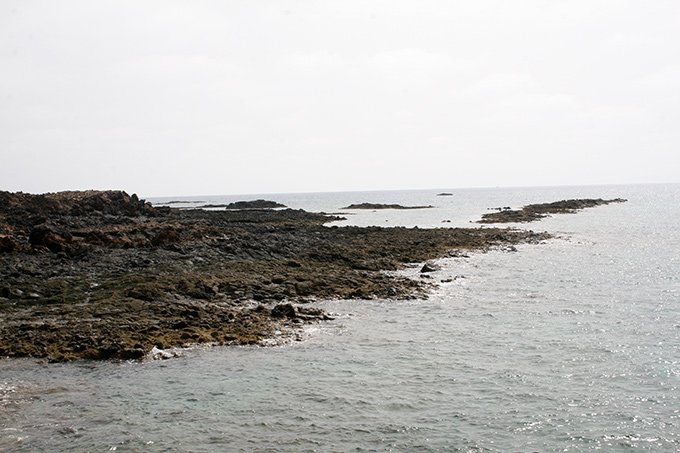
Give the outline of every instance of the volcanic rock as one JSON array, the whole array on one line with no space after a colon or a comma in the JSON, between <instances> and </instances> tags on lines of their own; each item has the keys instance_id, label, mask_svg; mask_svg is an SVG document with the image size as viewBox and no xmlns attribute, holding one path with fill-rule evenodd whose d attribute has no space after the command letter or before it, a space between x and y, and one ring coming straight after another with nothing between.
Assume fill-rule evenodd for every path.
<instances>
[{"instance_id":1,"label":"volcanic rock","mask_svg":"<svg viewBox=\"0 0 680 453\"><path fill-rule=\"evenodd\" d=\"M351 209L375 210L388 209L421 209L434 208L430 205L426 206L404 206L397 204L390 204L368 203L361 203L359 204L352 204L348 206L341 208L342 209L350 210Z\"/></svg>"},{"instance_id":2,"label":"volcanic rock","mask_svg":"<svg viewBox=\"0 0 680 453\"><path fill-rule=\"evenodd\" d=\"M282 208L286 208L286 206L277 202L261 199L251 201L240 201L229 203L226 207L226 209L267 209Z\"/></svg>"},{"instance_id":3,"label":"volcanic rock","mask_svg":"<svg viewBox=\"0 0 680 453\"><path fill-rule=\"evenodd\" d=\"M598 199L577 199L565 200L549 203L528 205L519 210L513 210L508 207L500 208L495 208L499 211L482 215L482 219L477 221L477 223L524 223L536 221L551 214L562 213L573 213L586 208L613 203L620 203L628 201L620 198L605 200L600 198Z\"/></svg>"},{"instance_id":4,"label":"volcanic rock","mask_svg":"<svg viewBox=\"0 0 680 453\"><path fill-rule=\"evenodd\" d=\"M494 228L443 228L439 229L330 227L324 225L340 217L289 209L180 210L167 207L154 208L136 196L120 191L89 191L36 195L0 192L0 356L48 358L51 362L81 359L104 360L136 360L148 356L153 349L165 350L197 343L222 344L264 344L278 332L294 332L303 323L330 319L327 314L318 308L300 305L326 298L401 299L425 298L433 284L382 271L399 269L408 263L421 263L444 256L458 256L473 250L485 251L492 246L525 242L539 242L549 236L540 233Z\"/></svg>"}]
</instances>

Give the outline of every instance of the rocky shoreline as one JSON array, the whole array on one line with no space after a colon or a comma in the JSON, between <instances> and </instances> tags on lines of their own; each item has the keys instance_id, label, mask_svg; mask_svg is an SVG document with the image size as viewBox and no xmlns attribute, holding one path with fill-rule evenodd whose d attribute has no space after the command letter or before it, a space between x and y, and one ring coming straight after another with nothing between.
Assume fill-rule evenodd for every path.
<instances>
[{"instance_id":1,"label":"rocky shoreline","mask_svg":"<svg viewBox=\"0 0 680 453\"><path fill-rule=\"evenodd\" d=\"M143 200L120 191L86 191L38 195L0 192L0 357L33 357L59 361L82 359L140 359L155 351L199 343L227 344L268 344L273 339L292 339L304 324L330 318L327 313L306 303L319 299L334 298L424 298L431 286L427 279L414 280L383 272L434 259L507 244L543 241L548 234L502 228L450 228L446 229L330 227L325 224L339 217L290 209L192 210L153 207Z\"/></svg>"}]
</instances>

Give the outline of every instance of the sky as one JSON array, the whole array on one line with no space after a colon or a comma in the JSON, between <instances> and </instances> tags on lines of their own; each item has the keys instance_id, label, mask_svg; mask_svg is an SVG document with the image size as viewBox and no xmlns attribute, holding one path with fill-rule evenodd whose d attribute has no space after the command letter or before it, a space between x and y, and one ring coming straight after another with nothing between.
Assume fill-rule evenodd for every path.
<instances>
[{"instance_id":1,"label":"sky","mask_svg":"<svg viewBox=\"0 0 680 453\"><path fill-rule=\"evenodd\" d=\"M0 4L0 190L41 193L65 190L119 189L145 197L166 196L409 189L649 183L680 182L680 2L673 0L477 0L473 1L427 0L290 0L158 0L3 0Z\"/></svg>"}]
</instances>

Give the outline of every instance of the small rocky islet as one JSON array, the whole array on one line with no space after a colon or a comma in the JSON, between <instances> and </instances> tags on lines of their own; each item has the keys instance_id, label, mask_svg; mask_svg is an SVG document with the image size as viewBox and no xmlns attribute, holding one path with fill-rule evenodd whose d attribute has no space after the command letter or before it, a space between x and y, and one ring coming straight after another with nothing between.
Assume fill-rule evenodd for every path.
<instances>
[{"instance_id":1,"label":"small rocky islet","mask_svg":"<svg viewBox=\"0 0 680 453\"><path fill-rule=\"evenodd\" d=\"M527 242L536 243L550 237L545 233L504 228L440 228L436 229L327 226L336 216L283 208L275 203L256 200L255 205L223 210L161 208L121 191L83 191L35 195L23 193L0 192L0 357L35 357L57 362L81 359L142 359L154 351L202 343L229 345L270 344L295 338L306 323L329 319L331 315L307 303L329 298L400 299L425 297L432 286L427 279L415 280L384 272L446 256L464 255L468 251Z\"/></svg>"},{"instance_id":2,"label":"small rocky islet","mask_svg":"<svg viewBox=\"0 0 680 453\"><path fill-rule=\"evenodd\" d=\"M373 203L363 202L365 203L352 204L340 209L347 210L377 210L394 209L398 210L421 209L426 209L435 207L431 205L423 206L405 206L398 204L391 204Z\"/></svg>"},{"instance_id":3,"label":"small rocky islet","mask_svg":"<svg viewBox=\"0 0 680 453\"><path fill-rule=\"evenodd\" d=\"M519 210L514 210L509 207L503 207L493 208L495 212L483 214L481 219L476 223L527 223L539 220L553 214L575 213L583 209L613 203L622 203L628 201L620 198L606 200L601 198L597 199L579 199L563 200L550 203L532 204L525 206Z\"/></svg>"}]
</instances>

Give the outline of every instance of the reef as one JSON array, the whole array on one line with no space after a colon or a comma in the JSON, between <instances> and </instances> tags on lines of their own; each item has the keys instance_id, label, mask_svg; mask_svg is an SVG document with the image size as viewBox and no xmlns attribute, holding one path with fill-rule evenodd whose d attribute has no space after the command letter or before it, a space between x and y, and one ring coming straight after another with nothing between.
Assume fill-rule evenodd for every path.
<instances>
[{"instance_id":1,"label":"reef","mask_svg":"<svg viewBox=\"0 0 680 453\"><path fill-rule=\"evenodd\" d=\"M496 212L489 213L482 215L482 219L477 221L477 223L526 223L536 221L553 214L575 213L583 209L613 203L620 203L628 201L620 198L605 200L600 198L598 199L572 199L540 204L530 204L518 210L513 210L509 207L505 207L493 208Z\"/></svg>"},{"instance_id":2,"label":"reef","mask_svg":"<svg viewBox=\"0 0 680 453\"><path fill-rule=\"evenodd\" d=\"M251 209L213 210L161 208L121 191L88 191L35 194L0 192L0 357L33 357L59 361L82 359L141 359L154 351L200 343L229 345L272 344L297 338L305 324L330 319L331 315L308 303L321 299L401 299L426 297L432 286L428 279L410 279L391 272L411 263L422 263L445 256L456 256L501 245L543 241L548 234L504 228L444 228L436 229L327 226L339 217L290 209Z\"/></svg>"},{"instance_id":3,"label":"reef","mask_svg":"<svg viewBox=\"0 0 680 453\"><path fill-rule=\"evenodd\" d=\"M261 199L250 201L239 201L230 203L225 207L228 209L271 209L286 208L286 206L278 202Z\"/></svg>"},{"instance_id":4,"label":"reef","mask_svg":"<svg viewBox=\"0 0 680 453\"><path fill-rule=\"evenodd\" d=\"M348 206L340 208L346 210L354 210L358 209L367 210L395 209L421 209L434 208L430 205L424 206L405 206L397 204L390 204L368 203L360 203L358 204L352 204Z\"/></svg>"}]
</instances>

